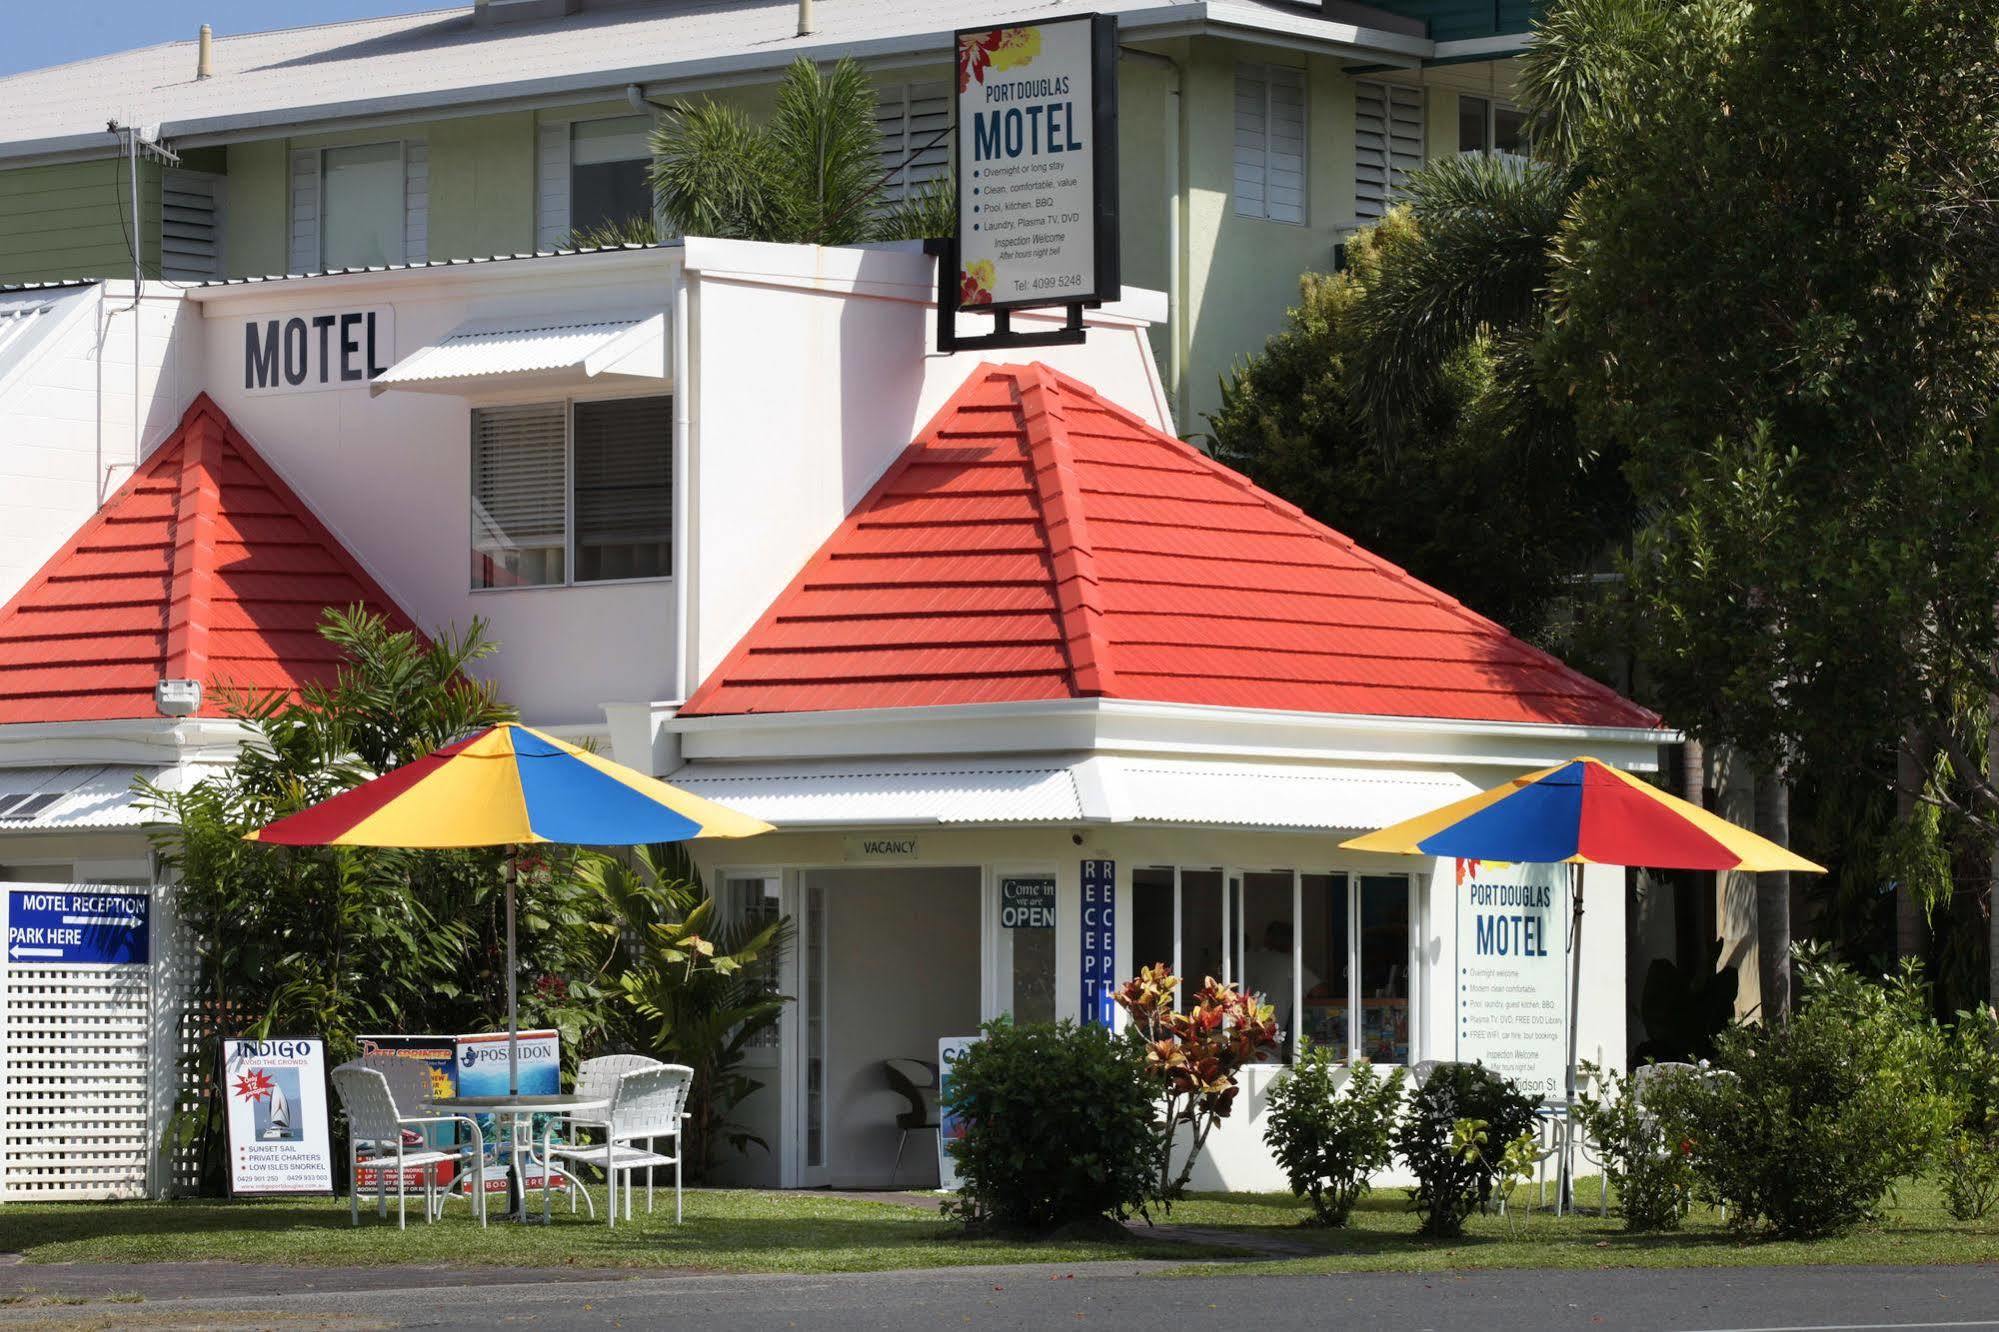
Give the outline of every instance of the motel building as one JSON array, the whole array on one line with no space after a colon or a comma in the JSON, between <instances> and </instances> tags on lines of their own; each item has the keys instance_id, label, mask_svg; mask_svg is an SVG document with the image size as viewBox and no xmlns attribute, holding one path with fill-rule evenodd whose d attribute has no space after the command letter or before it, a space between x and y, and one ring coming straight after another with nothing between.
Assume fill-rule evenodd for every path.
<instances>
[{"instance_id":1,"label":"motel building","mask_svg":"<svg viewBox=\"0 0 1999 1332\"><path fill-rule=\"evenodd\" d=\"M0 292L0 469L110 477L95 512L20 524L0 569L0 881L100 885L152 896L153 953L87 1086L57 1054L56 1016L110 1003L99 972L16 958L5 963L3 1198L166 1189L172 1169L150 1156L169 1103L184 955L132 781L178 787L227 762L241 738L217 703L222 687L290 688L330 670L320 613L357 602L424 629L486 620L501 650L483 666L526 720L773 823L775 834L690 847L729 913L789 915L798 929L780 981L793 1003L753 1071L765 1085L740 1112L771 1144L730 1166L737 1182L790 1187L930 1187L938 1173L928 1134L902 1154L884 1059L927 1059L994 1016L1117 1022L1108 988L1154 960L1249 985L1275 1004L1288 1051L1300 1035L1389 1065L1478 1056L1472 1042L1516 1025L1512 1003L1470 995L1461 863L1342 852L1340 841L1583 752L1643 773L1673 737L1653 716L1180 442L1147 334L1166 301L1143 289L1087 314L1085 342L1002 356L937 353L933 262L913 246L835 250L694 239L662 246L191 285L88 283ZM1626 871L1586 869L1581 1056L1621 1066L1627 1056ZM1281 1188L1260 1136L1274 1064L1256 1069L1196 1178L1199 1187ZM1525 948L1566 974L1560 904L1552 921L1486 921L1483 947ZM86 1152L57 1130L82 1116L102 1126ZM202 683L194 710L159 691L161 680Z\"/></svg>"}]
</instances>

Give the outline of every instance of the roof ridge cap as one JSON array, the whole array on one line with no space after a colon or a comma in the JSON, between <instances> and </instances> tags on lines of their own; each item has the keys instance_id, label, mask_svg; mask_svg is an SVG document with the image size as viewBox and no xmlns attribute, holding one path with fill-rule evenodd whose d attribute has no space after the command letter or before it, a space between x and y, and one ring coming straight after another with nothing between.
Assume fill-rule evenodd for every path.
<instances>
[{"instance_id":1,"label":"roof ridge cap","mask_svg":"<svg viewBox=\"0 0 1999 1332\"><path fill-rule=\"evenodd\" d=\"M205 395L191 404L181 426L182 444L167 593L167 629L162 672L165 677L205 681L208 662L208 638L213 589L218 570L215 548L219 516L224 429Z\"/></svg>"},{"instance_id":2,"label":"roof ridge cap","mask_svg":"<svg viewBox=\"0 0 1999 1332\"><path fill-rule=\"evenodd\" d=\"M1115 694L1117 677L1102 629L1103 611L1100 586L1080 482L1077 477L1061 380L1039 363L1010 368L1031 463L1064 638L1076 692L1084 697Z\"/></svg>"}]
</instances>

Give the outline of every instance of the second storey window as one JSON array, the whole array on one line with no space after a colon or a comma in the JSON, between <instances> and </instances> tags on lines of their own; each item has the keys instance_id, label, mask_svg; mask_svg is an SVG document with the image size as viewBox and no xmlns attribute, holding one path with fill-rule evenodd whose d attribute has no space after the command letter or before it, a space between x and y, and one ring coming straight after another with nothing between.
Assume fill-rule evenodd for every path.
<instances>
[{"instance_id":1,"label":"second storey window","mask_svg":"<svg viewBox=\"0 0 1999 1332\"><path fill-rule=\"evenodd\" d=\"M346 146L295 150L292 155L290 238L290 269L303 272L420 262L427 257L428 154L423 141L412 139Z\"/></svg>"},{"instance_id":2,"label":"second storey window","mask_svg":"<svg viewBox=\"0 0 1999 1332\"><path fill-rule=\"evenodd\" d=\"M652 397L480 408L472 412L471 467L472 508L471 575L473 588L501 588L664 577L672 573L672 490L671 397Z\"/></svg>"},{"instance_id":3,"label":"second storey window","mask_svg":"<svg viewBox=\"0 0 1999 1332\"><path fill-rule=\"evenodd\" d=\"M880 163L885 182L885 196L891 203L917 197L950 174L952 85L943 81L887 85L878 95L876 119L881 138Z\"/></svg>"},{"instance_id":4,"label":"second storey window","mask_svg":"<svg viewBox=\"0 0 1999 1332\"><path fill-rule=\"evenodd\" d=\"M1459 96L1459 152L1486 152L1511 155L1524 155L1527 147L1524 126L1524 114L1519 108L1488 98Z\"/></svg>"},{"instance_id":5,"label":"second storey window","mask_svg":"<svg viewBox=\"0 0 1999 1332\"><path fill-rule=\"evenodd\" d=\"M540 249L563 248L571 243L572 234L653 217L654 207L650 181L652 117L643 115L590 120L542 122L538 129L537 244Z\"/></svg>"},{"instance_id":6,"label":"second storey window","mask_svg":"<svg viewBox=\"0 0 1999 1332\"><path fill-rule=\"evenodd\" d=\"M1301 224L1306 221L1305 71L1300 67L1242 62L1236 68L1234 119L1235 130L1233 199L1235 212L1241 216Z\"/></svg>"}]
</instances>

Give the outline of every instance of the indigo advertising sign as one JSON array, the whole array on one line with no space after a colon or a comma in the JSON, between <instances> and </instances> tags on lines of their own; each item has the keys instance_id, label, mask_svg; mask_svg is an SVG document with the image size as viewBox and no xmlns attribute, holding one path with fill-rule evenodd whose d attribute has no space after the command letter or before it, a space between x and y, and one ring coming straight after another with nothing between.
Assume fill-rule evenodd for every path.
<instances>
[{"instance_id":1,"label":"indigo advertising sign","mask_svg":"<svg viewBox=\"0 0 1999 1332\"><path fill-rule=\"evenodd\" d=\"M149 897L144 889L128 891L80 886L72 888L11 889L8 894L7 951L9 961L19 964L72 965L144 964L149 961Z\"/></svg>"},{"instance_id":2,"label":"indigo advertising sign","mask_svg":"<svg viewBox=\"0 0 1999 1332\"><path fill-rule=\"evenodd\" d=\"M222 1051L229 1148L229 1175L231 1196L332 1193L332 1166L323 1041L317 1038L270 1039L223 1039Z\"/></svg>"},{"instance_id":3,"label":"indigo advertising sign","mask_svg":"<svg viewBox=\"0 0 1999 1332\"><path fill-rule=\"evenodd\" d=\"M1108 1028L1114 1025L1115 957L1115 862L1110 860L1083 860L1081 867L1082 896L1081 1023Z\"/></svg>"},{"instance_id":4,"label":"indigo advertising sign","mask_svg":"<svg viewBox=\"0 0 1999 1332\"><path fill-rule=\"evenodd\" d=\"M1116 19L1085 14L1059 20L956 32L957 90L959 308L990 310L1112 300L1120 295L1117 218Z\"/></svg>"}]
</instances>

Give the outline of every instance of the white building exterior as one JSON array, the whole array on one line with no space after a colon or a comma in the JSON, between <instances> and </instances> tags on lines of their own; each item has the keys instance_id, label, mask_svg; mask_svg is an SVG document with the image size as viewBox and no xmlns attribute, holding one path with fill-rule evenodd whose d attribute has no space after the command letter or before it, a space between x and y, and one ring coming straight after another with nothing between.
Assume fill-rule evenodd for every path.
<instances>
[{"instance_id":1,"label":"white building exterior","mask_svg":"<svg viewBox=\"0 0 1999 1332\"><path fill-rule=\"evenodd\" d=\"M925 1186L935 1178L928 1135L894 1168L899 1108L880 1071L885 1057L936 1059L936 1043L999 1015L1085 1018L1086 866L1110 862L1113 974L1125 977L1169 942L1184 970L1243 975L1271 922L1342 946L1292 945L1327 993L1316 997L1295 968L1282 1014L1350 1029L1390 1059L1455 1058L1456 885L1452 863L1341 852L1339 841L1585 751L1635 772L1652 769L1665 733L1654 725L1373 715L1100 697L741 713L685 709L933 418L980 372L980 357L935 353L932 264L909 248L840 251L690 239L682 245L149 291L138 391L144 449L154 448L203 392L389 597L426 628L487 620L502 651L485 665L529 724L603 743L617 758L769 820L780 831L748 843L692 847L729 910L783 910L800 928L782 978L791 1003L778 1042L756 1052L767 1085L741 1112L772 1146L733 1167L740 1180L786 1186ZM0 817L0 879L145 881L152 876L140 815L116 791L135 772L178 783L227 758L236 736L224 720L138 717L0 723L0 796L30 781L80 791L17 826ZM79 480L130 456L132 363L103 312L121 293L106 285L53 295L61 325L38 356L0 368L0 476L40 465L77 474L21 508L45 528L80 525ZM670 398L671 551L653 577L578 579L578 409ZM475 506L475 430L504 411L551 403L571 426L564 577L547 585L474 586L516 578L515 551L475 550L500 501ZM1090 315L1087 343L1038 352L1036 362L1090 387L1144 428L1174 430L1146 334L1165 300L1137 291ZM1619 1065L1626 1051L1624 870L1588 868L1580 1050ZM1282 1185L1259 1136L1272 1067L1253 1070L1236 1114L1212 1142L1196 1184L1241 1189ZM1054 880L1053 930L1002 928L1007 880ZM0 549L0 600L20 590L51 539ZM60 415L65 424L31 436L19 423ZM92 372L127 386L91 393Z\"/></svg>"}]
</instances>

